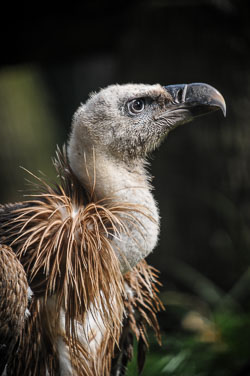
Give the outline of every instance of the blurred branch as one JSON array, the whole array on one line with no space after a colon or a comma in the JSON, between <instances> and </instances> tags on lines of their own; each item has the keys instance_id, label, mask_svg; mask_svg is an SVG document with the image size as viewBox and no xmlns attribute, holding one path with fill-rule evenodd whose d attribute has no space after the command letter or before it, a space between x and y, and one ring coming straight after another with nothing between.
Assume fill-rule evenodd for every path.
<instances>
[{"instance_id":1,"label":"blurred branch","mask_svg":"<svg viewBox=\"0 0 250 376\"><path fill-rule=\"evenodd\" d=\"M200 297L204 299L207 303L214 307L219 306L224 299L225 292L217 286L210 280L201 273L189 265L179 260L178 260L172 258L168 260L167 271L174 279L182 283L185 287L189 289ZM238 307L238 302L233 298L238 296L239 292L237 292L238 290L243 292L243 281L246 283L245 279L248 278L247 281L250 281L250 275L250 271L240 284L233 294L227 294L226 301L233 307Z\"/></svg>"},{"instance_id":2,"label":"blurred branch","mask_svg":"<svg viewBox=\"0 0 250 376\"><path fill-rule=\"evenodd\" d=\"M227 293L219 303L219 308L223 306L224 307L232 304L232 301L240 304L240 302L244 303L244 301L248 301L249 300L250 292L250 268L249 266L245 272L234 285L232 289Z\"/></svg>"},{"instance_id":3,"label":"blurred branch","mask_svg":"<svg viewBox=\"0 0 250 376\"><path fill-rule=\"evenodd\" d=\"M172 275L175 279L182 283L185 287L196 293L197 295L201 297L207 302L212 305L216 305L220 301L223 296L223 291L213 284L213 282L208 279L203 275L189 265L179 260L178 260L172 258L168 260L167 269L168 273Z\"/></svg>"}]
</instances>

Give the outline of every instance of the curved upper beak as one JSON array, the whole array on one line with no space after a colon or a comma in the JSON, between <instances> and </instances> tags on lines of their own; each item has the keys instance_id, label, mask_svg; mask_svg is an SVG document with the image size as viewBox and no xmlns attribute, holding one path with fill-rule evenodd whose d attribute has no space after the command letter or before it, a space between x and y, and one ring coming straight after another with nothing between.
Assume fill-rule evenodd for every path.
<instances>
[{"instance_id":1,"label":"curved upper beak","mask_svg":"<svg viewBox=\"0 0 250 376\"><path fill-rule=\"evenodd\" d=\"M180 110L182 109L186 112L183 112L183 123L191 120L195 118L220 109L226 117L226 106L225 101L223 97L218 90L211 86L207 84L203 83L190 83L192 84L171 85L163 87L170 95L172 99L171 103L167 106L170 111Z\"/></svg>"}]
</instances>

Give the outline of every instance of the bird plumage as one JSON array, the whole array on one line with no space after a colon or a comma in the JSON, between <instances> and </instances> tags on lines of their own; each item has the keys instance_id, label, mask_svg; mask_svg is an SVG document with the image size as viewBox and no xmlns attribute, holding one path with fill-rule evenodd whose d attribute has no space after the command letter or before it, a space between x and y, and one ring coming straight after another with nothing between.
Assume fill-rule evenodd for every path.
<instances>
[{"instance_id":1,"label":"bird plumage","mask_svg":"<svg viewBox=\"0 0 250 376\"><path fill-rule=\"evenodd\" d=\"M129 330L127 336L134 334L146 344L146 322L155 329L159 338L159 329L155 315L161 306L156 294L157 275L146 263L141 264L128 275L122 276L118 260L110 244L110 238L128 231L120 215L136 223L132 212L137 211L143 214L143 208L129 203L115 203L107 198L106 202L97 201L86 193L72 172L65 153L58 150L54 162L61 181L53 188L40 178L33 176L36 181L30 199L25 202L14 205L3 206L0 212L0 239L13 248L18 258L24 266L29 284L34 294L30 307L31 317L26 322L26 327L23 333L23 343L18 355L10 361L8 375L20 375L25 369L25 375L47 374L55 376L61 367L61 374L71 374L102 375L109 374L114 348L119 354L119 338L123 329L121 324L124 319ZM134 316L137 309L140 314L140 320L136 320Z\"/></svg>"},{"instance_id":2,"label":"bird plumage","mask_svg":"<svg viewBox=\"0 0 250 376\"><path fill-rule=\"evenodd\" d=\"M205 84L192 84L181 87L163 87L159 85L114 85L93 94L87 102L79 108L74 116L67 151L58 149L54 163L58 176L58 183L54 185L48 184L43 177L33 176L33 191L26 200L20 203L0 206L0 267L1 289L5 294L4 302L0 304L0 319L5 325L7 309L14 313L11 319L18 329L17 333L6 330L6 346L1 348L5 355L18 344L16 352L5 358L1 371L8 375L91 376L124 375L127 364L133 354L133 336L138 340L138 370L142 371L147 345L146 331L148 326L153 328L160 342L160 333L156 315L163 307L157 295L158 273L143 260L156 247L159 231L159 215L157 205L152 194L151 179L146 170L146 158L163 140L171 129L190 120L198 114L220 108L225 109L224 99L216 90ZM17 281L17 285L21 284L20 277L23 282L21 291L7 285L5 280ZM8 302L6 290L13 290L13 298ZM28 303L28 291L29 287L34 294ZM27 308L31 314L24 318Z\"/></svg>"},{"instance_id":3,"label":"bird plumage","mask_svg":"<svg viewBox=\"0 0 250 376\"><path fill-rule=\"evenodd\" d=\"M5 245L0 245L0 290L1 294L0 303L0 324L1 322L0 331L0 374L2 374L9 359L12 354L18 352L21 338L21 334L24 328L26 316L29 314L28 309L28 285L25 271L14 252L13 252L11 248Z\"/></svg>"}]
</instances>

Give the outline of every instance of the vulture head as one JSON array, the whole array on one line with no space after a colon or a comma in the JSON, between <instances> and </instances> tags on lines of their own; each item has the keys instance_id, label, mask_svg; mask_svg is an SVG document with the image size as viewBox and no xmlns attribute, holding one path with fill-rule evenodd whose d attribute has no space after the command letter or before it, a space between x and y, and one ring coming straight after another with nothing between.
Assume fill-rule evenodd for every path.
<instances>
[{"instance_id":1,"label":"vulture head","mask_svg":"<svg viewBox=\"0 0 250 376\"><path fill-rule=\"evenodd\" d=\"M168 86L136 84L113 85L91 95L90 99L78 109L74 116L73 123L73 131L70 144L74 141L74 150L79 153L77 158L85 151L93 147L100 153L116 160L132 163L144 158L164 140L169 131L180 125L191 121L198 116L220 109L225 113L226 109L225 102L221 94L211 86L203 83L193 83L195 84L173 85Z\"/></svg>"},{"instance_id":2,"label":"vulture head","mask_svg":"<svg viewBox=\"0 0 250 376\"><path fill-rule=\"evenodd\" d=\"M220 93L212 86L202 83L164 86L157 84L153 85L135 84L113 85L91 95L87 102L79 107L73 118L72 130L68 146L68 154L70 165L74 173L87 190L95 190L96 197L102 200L108 197L115 197L118 202L126 202L145 207L147 211L145 216L135 214L137 221L137 231L128 223L129 237L122 237L117 254L122 266L123 272L128 270L122 259L125 257L129 265L133 267L153 250L157 242L159 231L159 220L158 209L151 192L149 174L144 169L146 157L156 148L160 145L170 131L180 125L191 121L197 117L221 109L225 116L226 110L225 101Z\"/></svg>"}]
</instances>

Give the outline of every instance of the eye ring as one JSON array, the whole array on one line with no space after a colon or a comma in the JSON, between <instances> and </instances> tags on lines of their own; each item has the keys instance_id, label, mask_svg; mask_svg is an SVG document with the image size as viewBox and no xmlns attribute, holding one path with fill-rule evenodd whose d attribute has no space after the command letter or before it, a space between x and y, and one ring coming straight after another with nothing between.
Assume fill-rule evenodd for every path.
<instances>
[{"instance_id":1,"label":"eye ring","mask_svg":"<svg viewBox=\"0 0 250 376\"><path fill-rule=\"evenodd\" d=\"M128 102L127 106L128 110L131 115L135 115L140 113L144 110L145 106L145 100L142 98L136 98L138 99L134 99Z\"/></svg>"}]
</instances>

